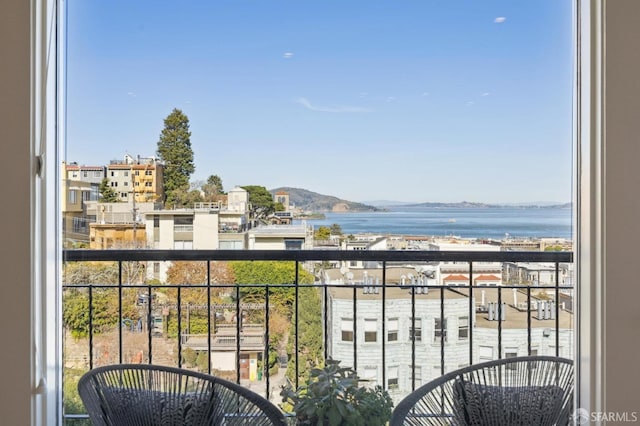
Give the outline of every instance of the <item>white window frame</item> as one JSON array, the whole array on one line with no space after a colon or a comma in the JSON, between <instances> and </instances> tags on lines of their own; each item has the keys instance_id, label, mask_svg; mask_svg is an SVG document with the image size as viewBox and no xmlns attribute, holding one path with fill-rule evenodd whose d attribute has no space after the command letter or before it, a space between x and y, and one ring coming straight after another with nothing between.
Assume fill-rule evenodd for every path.
<instances>
[{"instance_id":1,"label":"white window frame","mask_svg":"<svg viewBox=\"0 0 640 426\"><path fill-rule=\"evenodd\" d=\"M354 334L354 320L350 318L341 318L341 336L340 341L343 342L353 342L355 337ZM345 332L347 333L351 332L351 338L349 339L345 339Z\"/></svg>"},{"instance_id":2,"label":"white window frame","mask_svg":"<svg viewBox=\"0 0 640 426\"><path fill-rule=\"evenodd\" d=\"M458 337L457 335L458 340L465 340L465 341L469 339L470 325L469 316L462 316L458 317ZM464 324L464 321L466 321L466 324ZM463 334L467 334L465 335L463 337Z\"/></svg>"},{"instance_id":3,"label":"white window frame","mask_svg":"<svg viewBox=\"0 0 640 426\"><path fill-rule=\"evenodd\" d=\"M59 244L61 223L57 207L59 198L58 176L61 145L57 143L64 131L63 125L56 129L57 122L64 123L64 108L60 108L65 88L63 82L63 61L55 60L64 56L64 14L56 9L59 3L55 0L33 0L29 2L11 2L0 7L3 12L7 9L15 14L0 13L0 20L7 32L18 34L12 43L22 45L26 38L18 29L30 26L29 33L31 72L25 73L31 81L29 126L31 133L28 150L43 159L42 179L36 174L35 159L31 156L29 187L33 191L30 200L29 230L34 237L29 244L32 255L29 262L31 314L30 354L23 354L31 359L30 375L34 390L30 398L30 419L21 418L26 424L55 425L60 423L61 366L59 341L61 337L59 277L61 261ZM606 246L605 219L604 153L606 145L602 129L605 115L604 86L605 44L605 0L576 0L577 8L578 56L576 60L578 67L576 111L577 135L574 176L579 176L574 203L576 207L576 249L577 281L581 284L577 299L576 338L577 406L590 412L603 409L605 389L603 356L605 352L604 335L606 273L604 271ZM9 96L11 103L22 101L25 94L19 91ZM6 258L8 265L19 259L17 254ZM24 120L19 120L8 132L23 126ZM13 65L7 73L23 65ZM623 44L623 50L631 47Z\"/></svg>"},{"instance_id":4,"label":"white window frame","mask_svg":"<svg viewBox=\"0 0 640 426\"><path fill-rule=\"evenodd\" d=\"M446 343L448 340L448 318L434 317L433 326L434 327L433 340L434 344L440 344L442 340ZM438 322L440 323L440 327L438 327ZM443 334L443 338L441 337Z\"/></svg>"},{"instance_id":5,"label":"white window frame","mask_svg":"<svg viewBox=\"0 0 640 426\"><path fill-rule=\"evenodd\" d=\"M388 367L387 366L386 386L388 390L395 390L399 389L399 365L393 365Z\"/></svg>"},{"instance_id":6,"label":"white window frame","mask_svg":"<svg viewBox=\"0 0 640 426\"><path fill-rule=\"evenodd\" d=\"M387 327L387 342L397 342L399 339L399 320L396 316L396 318L389 318L386 323Z\"/></svg>"},{"instance_id":7,"label":"white window frame","mask_svg":"<svg viewBox=\"0 0 640 426\"><path fill-rule=\"evenodd\" d=\"M422 340L422 318L415 318L415 330L414 327L414 322L413 324L411 317L409 320L409 341L412 341L414 334L415 336L415 342L421 342Z\"/></svg>"},{"instance_id":8,"label":"white window frame","mask_svg":"<svg viewBox=\"0 0 640 426\"><path fill-rule=\"evenodd\" d=\"M374 318L365 318L364 321L364 333L363 338L365 343L377 343L378 331L378 320ZM374 340L369 340L372 336L371 332L373 334Z\"/></svg>"}]
</instances>

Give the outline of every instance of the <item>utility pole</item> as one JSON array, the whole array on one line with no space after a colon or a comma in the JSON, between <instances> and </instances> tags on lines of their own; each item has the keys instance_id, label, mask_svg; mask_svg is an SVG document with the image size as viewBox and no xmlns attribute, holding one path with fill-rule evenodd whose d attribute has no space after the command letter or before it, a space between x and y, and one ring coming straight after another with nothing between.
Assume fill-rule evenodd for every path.
<instances>
[{"instance_id":1,"label":"utility pole","mask_svg":"<svg viewBox=\"0 0 640 426\"><path fill-rule=\"evenodd\" d=\"M136 236L137 226L137 210L136 204L135 175L135 171L133 167L131 169L132 193L132 208L133 230L133 247L137 249L137 240Z\"/></svg>"}]
</instances>

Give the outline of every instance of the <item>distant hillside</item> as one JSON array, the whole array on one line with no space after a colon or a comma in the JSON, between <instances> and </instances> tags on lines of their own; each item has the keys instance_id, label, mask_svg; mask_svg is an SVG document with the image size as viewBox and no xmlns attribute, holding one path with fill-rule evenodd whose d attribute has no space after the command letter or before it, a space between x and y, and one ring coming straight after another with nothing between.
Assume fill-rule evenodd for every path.
<instances>
[{"instance_id":1,"label":"distant hillside","mask_svg":"<svg viewBox=\"0 0 640 426\"><path fill-rule=\"evenodd\" d=\"M283 187L269 190L273 194L281 191L289 193L290 203L305 211L320 212L349 212L380 211L382 210L370 205L345 200L332 196L325 195L299 188Z\"/></svg>"}]
</instances>

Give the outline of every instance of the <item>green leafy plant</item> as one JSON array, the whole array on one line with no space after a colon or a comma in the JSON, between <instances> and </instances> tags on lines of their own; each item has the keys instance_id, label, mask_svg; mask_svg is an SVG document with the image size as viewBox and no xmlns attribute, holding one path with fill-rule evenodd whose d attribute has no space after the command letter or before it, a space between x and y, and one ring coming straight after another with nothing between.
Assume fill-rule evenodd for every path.
<instances>
[{"instance_id":1,"label":"green leafy plant","mask_svg":"<svg viewBox=\"0 0 640 426\"><path fill-rule=\"evenodd\" d=\"M295 414L298 425L338 426L342 425L359 426L379 426L386 425L391 416L393 405L391 397L382 387L368 388L359 386L360 381L355 371L349 367L339 367L339 361L328 359L324 368L320 369L312 369L309 380L295 391L290 387L284 387L281 393L284 404L290 406Z\"/></svg>"}]
</instances>

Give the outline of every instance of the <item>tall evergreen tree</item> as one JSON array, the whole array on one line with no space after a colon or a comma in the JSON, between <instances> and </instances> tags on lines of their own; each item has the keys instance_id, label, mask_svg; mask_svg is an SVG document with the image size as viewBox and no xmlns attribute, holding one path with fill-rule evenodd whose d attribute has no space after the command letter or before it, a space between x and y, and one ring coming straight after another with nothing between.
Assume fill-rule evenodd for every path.
<instances>
[{"instance_id":1,"label":"tall evergreen tree","mask_svg":"<svg viewBox=\"0 0 640 426\"><path fill-rule=\"evenodd\" d=\"M99 186L100 202L107 203L111 203L119 201L117 193L112 189L107 178L104 178L101 182Z\"/></svg>"},{"instance_id":2,"label":"tall evergreen tree","mask_svg":"<svg viewBox=\"0 0 640 426\"><path fill-rule=\"evenodd\" d=\"M157 154L164 163L164 190L167 204L174 204L182 199L182 197L175 197L179 191L187 192L189 188L189 179L191 175L195 170L194 157L190 139L191 133L189 129L189 122L188 118L181 110L174 108L164 121L164 127L161 133L157 146Z\"/></svg>"},{"instance_id":3,"label":"tall evergreen tree","mask_svg":"<svg viewBox=\"0 0 640 426\"><path fill-rule=\"evenodd\" d=\"M210 175L207 180L206 184L202 184L201 188L204 194L205 201L215 201L220 194L224 194L222 179L217 175Z\"/></svg>"}]
</instances>

